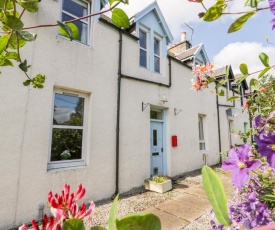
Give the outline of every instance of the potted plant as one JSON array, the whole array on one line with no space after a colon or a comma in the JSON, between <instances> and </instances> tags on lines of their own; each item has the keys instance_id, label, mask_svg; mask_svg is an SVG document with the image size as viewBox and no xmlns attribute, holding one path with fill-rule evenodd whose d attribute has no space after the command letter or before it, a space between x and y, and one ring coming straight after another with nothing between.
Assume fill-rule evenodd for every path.
<instances>
[{"instance_id":1,"label":"potted plant","mask_svg":"<svg viewBox=\"0 0 275 230\"><path fill-rule=\"evenodd\" d=\"M143 182L145 182L145 189L152 191L154 191L160 193L164 193L172 189L172 183L171 179L170 179L166 176L154 176L154 177L147 179Z\"/></svg>"}]
</instances>

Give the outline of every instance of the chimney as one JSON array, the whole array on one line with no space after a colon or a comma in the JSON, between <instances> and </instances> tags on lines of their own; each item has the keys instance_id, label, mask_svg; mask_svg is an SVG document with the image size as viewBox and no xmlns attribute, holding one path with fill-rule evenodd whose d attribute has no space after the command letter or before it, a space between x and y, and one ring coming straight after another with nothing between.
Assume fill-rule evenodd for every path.
<instances>
[{"instance_id":1,"label":"chimney","mask_svg":"<svg viewBox=\"0 0 275 230\"><path fill-rule=\"evenodd\" d=\"M185 42L186 40L186 32L182 32L181 35L181 42Z\"/></svg>"},{"instance_id":2,"label":"chimney","mask_svg":"<svg viewBox=\"0 0 275 230\"><path fill-rule=\"evenodd\" d=\"M186 32L182 32L181 35L181 42L178 43L173 45L169 48L169 52L170 52L177 56L178 55L183 52L191 48L191 44L186 39Z\"/></svg>"}]
</instances>

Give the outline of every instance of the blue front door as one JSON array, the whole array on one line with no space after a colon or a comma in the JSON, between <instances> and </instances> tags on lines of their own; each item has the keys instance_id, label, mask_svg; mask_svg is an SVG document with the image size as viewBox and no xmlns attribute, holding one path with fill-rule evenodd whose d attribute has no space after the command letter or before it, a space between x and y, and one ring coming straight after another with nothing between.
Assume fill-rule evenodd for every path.
<instances>
[{"instance_id":1,"label":"blue front door","mask_svg":"<svg viewBox=\"0 0 275 230\"><path fill-rule=\"evenodd\" d=\"M151 121L150 139L151 151L151 176L162 175L163 175L163 123L161 122L157 122Z\"/></svg>"}]
</instances>

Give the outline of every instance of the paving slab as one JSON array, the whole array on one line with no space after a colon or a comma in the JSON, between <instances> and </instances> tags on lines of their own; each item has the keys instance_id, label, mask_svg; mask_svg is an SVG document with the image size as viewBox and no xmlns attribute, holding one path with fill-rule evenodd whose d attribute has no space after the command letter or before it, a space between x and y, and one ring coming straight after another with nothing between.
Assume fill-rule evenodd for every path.
<instances>
[{"instance_id":1,"label":"paving slab","mask_svg":"<svg viewBox=\"0 0 275 230\"><path fill-rule=\"evenodd\" d=\"M156 207L156 208L173 215L188 221L190 222L195 220L205 213L204 211L196 208L190 207L190 205L187 205L181 202L180 202L173 200L168 200L154 207Z\"/></svg>"},{"instance_id":2,"label":"paving slab","mask_svg":"<svg viewBox=\"0 0 275 230\"><path fill-rule=\"evenodd\" d=\"M182 203L191 207L192 207L205 211L209 211L211 209L211 205L209 201L207 199L198 197L198 196L193 195L189 194L183 194L178 197L174 198L174 200Z\"/></svg>"},{"instance_id":3,"label":"paving slab","mask_svg":"<svg viewBox=\"0 0 275 230\"><path fill-rule=\"evenodd\" d=\"M160 229L165 230L177 230L182 228L189 224L189 222L180 218L177 217L169 213L163 211L153 207L148 209L147 209L143 212L148 213L152 213L156 215L160 218L162 228Z\"/></svg>"}]
</instances>

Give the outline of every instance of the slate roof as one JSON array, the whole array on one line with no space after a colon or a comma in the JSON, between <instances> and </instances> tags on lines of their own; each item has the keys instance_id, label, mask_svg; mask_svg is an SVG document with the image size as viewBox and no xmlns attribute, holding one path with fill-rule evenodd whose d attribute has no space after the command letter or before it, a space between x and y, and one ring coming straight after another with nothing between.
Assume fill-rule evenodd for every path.
<instances>
[{"instance_id":1,"label":"slate roof","mask_svg":"<svg viewBox=\"0 0 275 230\"><path fill-rule=\"evenodd\" d=\"M203 44L202 43L197 45L193 47L192 47L189 49L177 55L177 53L175 56L177 59L182 60L189 58L187 57L191 57L195 56L195 55L200 49Z\"/></svg>"}]
</instances>

